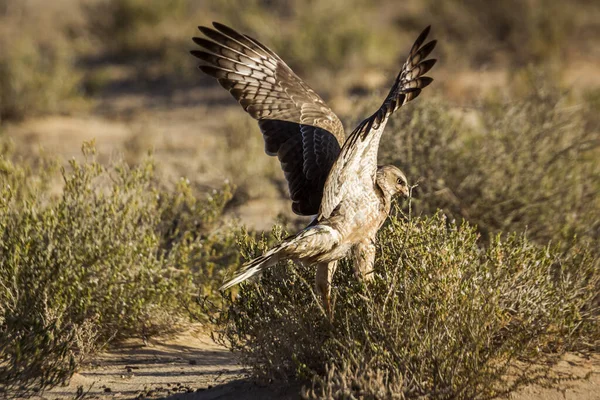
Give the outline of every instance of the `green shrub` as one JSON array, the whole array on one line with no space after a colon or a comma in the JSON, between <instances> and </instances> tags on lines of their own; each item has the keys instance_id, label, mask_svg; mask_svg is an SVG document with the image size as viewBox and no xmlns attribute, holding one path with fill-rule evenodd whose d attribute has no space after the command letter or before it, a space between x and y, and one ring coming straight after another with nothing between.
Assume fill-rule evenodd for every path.
<instances>
[{"instance_id":1,"label":"green shrub","mask_svg":"<svg viewBox=\"0 0 600 400\"><path fill-rule=\"evenodd\" d=\"M220 280L227 262L227 233L205 233L217 223L231 194L230 188L215 192L205 200L194 199L188 183L182 180L173 191L165 191L154 177L154 166L150 159L133 169L120 162L106 168L95 161L93 147L84 144L85 162L70 161L70 167L63 170L64 188L59 198L46 197L42 186L28 185L36 182L35 169L28 170L15 165L7 155L0 156L0 383L0 389L24 393L60 383L68 379L79 361L111 341L132 335L145 336L176 329L188 316L184 309L197 307L198 286L211 285L211 280Z\"/></svg>"},{"instance_id":2,"label":"green shrub","mask_svg":"<svg viewBox=\"0 0 600 400\"><path fill-rule=\"evenodd\" d=\"M2 25L0 40L0 122L4 120L19 119L32 115L65 111L79 95L78 89L81 77L75 67L75 56L70 46L63 37L58 34L48 37L40 36L40 31L28 31L9 18L0 16L0 25Z\"/></svg>"},{"instance_id":3,"label":"green shrub","mask_svg":"<svg viewBox=\"0 0 600 400\"><path fill-rule=\"evenodd\" d=\"M235 221L223 221L223 215L225 208L232 199L236 190L234 186L225 183L220 190L213 189L210 194L200 195L187 180L182 178L172 191L161 189L157 209L159 221L155 228L160 238L159 249L169 254L174 253L179 259L171 264L173 271L187 279L186 285L181 285L173 293L178 299L179 313L186 311L186 316L205 323L208 317L200 305L207 300L218 303L221 297L216 289L222 284L226 275L239 266L241 257L236 246L238 228Z\"/></svg>"},{"instance_id":4,"label":"green shrub","mask_svg":"<svg viewBox=\"0 0 600 400\"><path fill-rule=\"evenodd\" d=\"M415 12L410 12L399 16L398 21L400 26L410 26L424 24L432 24L437 30L437 34L444 39L444 44L439 50L442 57L455 63L462 62L478 68L483 65L500 65L525 66L531 63L558 62L568 61L570 46L574 45L580 48L584 48L593 41L593 34L586 34L589 28L593 32L595 23L586 17L598 12L599 8L585 0L578 1L569 8L565 8L563 3L555 0L535 0L526 2L515 0L487 3L476 0L458 0L441 3L434 0L428 0Z\"/></svg>"},{"instance_id":5,"label":"green shrub","mask_svg":"<svg viewBox=\"0 0 600 400\"><path fill-rule=\"evenodd\" d=\"M535 246L522 235L494 236L483 251L475 229L466 224L458 226L438 215L409 221L393 217L379 234L375 281L367 287L356 281L348 262L343 262L334 278L332 298L334 311L333 321L329 322L313 289L314 269L281 264L264 273L259 282L242 284L236 297L229 301L220 318L222 325L221 337L260 378L278 380L313 380L304 393L307 398L383 398L392 393L399 398L485 398L509 391L524 384L553 378L547 375L551 364L565 349L583 349L598 345L600 338L596 309L592 308L600 274L589 251L579 248L561 257L555 248ZM246 255L257 254L257 246L247 240Z\"/></svg>"},{"instance_id":6,"label":"green shrub","mask_svg":"<svg viewBox=\"0 0 600 400\"><path fill-rule=\"evenodd\" d=\"M165 78L173 80L196 77L195 61L189 54L191 36L194 32L197 21L201 14L194 2L187 0L104 0L85 6L85 11L87 23L86 28L90 36L97 45L91 53L92 57L107 56L114 61L124 61L129 65L135 63L136 73L134 79L140 83ZM96 83L91 82L92 87Z\"/></svg>"},{"instance_id":7,"label":"green shrub","mask_svg":"<svg viewBox=\"0 0 600 400\"><path fill-rule=\"evenodd\" d=\"M529 238L542 244L552 240L570 245L574 236L579 244L588 243L600 249L600 200L596 194L600 191L600 167L596 161L600 155L597 137L598 124L593 101L583 101L572 106L569 94L555 87L536 85L524 96L513 96L513 101L505 102L494 98L482 102L480 106L461 115L441 101L422 101L395 115L391 120L383 139L380 162L395 164L405 171L411 182L420 184L414 191L413 209L416 214L432 214L441 208L450 219L467 220L487 237L499 232L527 232Z\"/></svg>"},{"instance_id":8,"label":"green shrub","mask_svg":"<svg viewBox=\"0 0 600 400\"><path fill-rule=\"evenodd\" d=\"M88 26L92 34L100 40L112 54L129 59L143 55L151 55L156 53L156 49L161 45L159 35L165 32L156 32L157 28L163 21L180 17L185 13L186 1L182 0L172 0L164 1L154 0L150 1L130 0L108 0L98 2L87 7Z\"/></svg>"}]
</instances>

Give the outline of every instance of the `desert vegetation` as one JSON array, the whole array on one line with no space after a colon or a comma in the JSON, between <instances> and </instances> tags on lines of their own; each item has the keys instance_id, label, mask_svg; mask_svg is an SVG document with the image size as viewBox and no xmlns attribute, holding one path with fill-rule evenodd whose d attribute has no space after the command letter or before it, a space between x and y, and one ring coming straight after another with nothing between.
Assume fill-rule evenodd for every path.
<instances>
[{"instance_id":1,"label":"desert vegetation","mask_svg":"<svg viewBox=\"0 0 600 400\"><path fill-rule=\"evenodd\" d=\"M351 267L346 262L335 275L335 312L332 323L328 320L312 289L312 270L287 266L265 273L258 284L243 285L237 297L226 305L226 313L221 315L222 337L238 352L258 376L269 379L312 379L312 384L305 388L305 398L376 398L407 397L462 398L491 397L506 393L522 384L552 378L548 373L553 357L565 350L590 350L597 342L597 325L593 303L599 277L591 253L580 248L563 255L556 248L536 246L521 235L497 236L482 244L476 230L467 223L451 224L442 214L406 220L399 215L391 219L379 236L378 277L368 288L354 281Z\"/></svg>"},{"instance_id":2,"label":"desert vegetation","mask_svg":"<svg viewBox=\"0 0 600 400\"><path fill-rule=\"evenodd\" d=\"M61 383L73 373L77 363L107 343L131 335L147 336L171 330L183 323L181 306L192 303L204 286L212 287L222 280L225 264L236 263L232 238L211 231L231 196L231 188L227 186L203 198L191 197L189 183L181 180L172 191L163 189L154 178L154 164L149 160L132 169L120 161L106 168L94 160L94 147L84 143L82 163L73 161L59 172L65 182L61 195L55 198L47 196L45 184L57 170L48 169L45 162L31 171L11 162L10 153L2 155L1 262L2 359L0 376L6 391L14 385L26 392ZM216 257L220 268L214 268ZM202 277L202 283L195 278Z\"/></svg>"},{"instance_id":3,"label":"desert vegetation","mask_svg":"<svg viewBox=\"0 0 600 400\"><path fill-rule=\"evenodd\" d=\"M335 277L335 316L330 324L312 289L312 271L290 264L264 274L258 283L243 285L235 299L227 303L217 322L221 339L238 351L257 376L270 380L313 379L304 390L304 398L484 398L500 396L530 382L549 384L568 377L551 375L550 368L563 351L598 351L598 220L598 135L595 121L594 103L568 106L569 96L556 87L532 87L530 94L506 104L494 97L480 102L476 120L452 112L442 99L423 101L392 120L380 157L404 168L417 182L410 204L402 204L378 236L378 278L368 289L354 281L349 263L344 264ZM265 250L265 243L248 241L245 258L249 259ZM577 223L572 224L574 215L589 215Z\"/></svg>"},{"instance_id":4,"label":"desert vegetation","mask_svg":"<svg viewBox=\"0 0 600 400\"><path fill-rule=\"evenodd\" d=\"M474 1L433 2L301 1L248 1L242 14L236 1L61 0L49 5L39 1L0 0L0 365L0 396L29 396L62 383L103 348L125 339L180 331L193 321L205 324L222 344L234 351L256 380L301 383L303 398L494 398L531 383L554 385L572 377L554 373L552 367L565 352L597 353L600 345L600 113L600 50L594 40L600 32L600 7L594 2L580 0L567 9L554 0L502 1L490 6ZM332 105L349 130L379 105L413 36L429 23L440 43L434 83L415 101L395 114L387 127L379 158L402 168L414 186L411 200L398 204L379 234L375 282L367 287L355 280L349 260L342 262L333 284L334 317L327 320L312 286L314 271L285 262L226 294L216 288L233 270L306 222L290 214L283 176L276 160L266 157L258 128L221 89L198 73L189 52L196 25L218 20L250 33L275 50ZM82 138L97 124L97 141L92 143L60 131L83 119ZM285 204L286 213L269 217L255 204ZM109 135L108 130L117 124L127 135ZM82 148L76 155L63 149Z\"/></svg>"}]
</instances>

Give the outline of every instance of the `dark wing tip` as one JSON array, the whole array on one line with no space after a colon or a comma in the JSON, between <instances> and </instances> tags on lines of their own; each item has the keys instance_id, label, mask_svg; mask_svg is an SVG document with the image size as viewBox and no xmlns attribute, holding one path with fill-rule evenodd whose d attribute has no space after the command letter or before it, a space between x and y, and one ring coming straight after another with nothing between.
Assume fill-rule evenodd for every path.
<instances>
[{"instance_id":1,"label":"dark wing tip","mask_svg":"<svg viewBox=\"0 0 600 400\"><path fill-rule=\"evenodd\" d=\"M431 24L423 30L415 41L412 47L411 52L412 53L416 52L426 39L429 34L431 28Z\"/></svg>"},{"instance_id":2,"label":"dark wing tip","mask_svg":"<svg viewBox=\"0 0 600 400\"><path fill-rule=\"evenodd\" d=\"M419 53L420 53L422 58L424 58L428 56L433 50L436 46L437 44L437 40L432 40L424 45L419 49Z\"/></svg>"},{"instance_id":3,"label":"dark wing tip","mask_svg":"<svg viewBox=\"0 0 600 400\"><path fill-rule=\"evenodd\" d=\"M421 76L423 77L418 78L420 83L419 88L421 89L426 87L432 83L433 82L433 78L425 76Z\"/></svg>"},{"instance_id":4,"label":"dark wing tip","mask_svg":"<svg viewBox=\"0 0 600 400\"><path fill-rule=\"evenodd\" d=\"M217 22L213 22L213 26L222 34L227 36L237 41L246 45L247 45L246 40L248 37L225 25ZM264 47L262 45L258 47ZM255 44L259 44L258 42Z\"/></svg>"},{"instance_id":5,"label":"dark wing tip","mask_svg":"<svg viewBox=\"0 0 600 400\"><path fill-rule=\"evenodd\" d=\"M428 59L423 61L419 64L424 66L426 65L429 68L431 68L436 64L438 60L436 59Z\"/></svg>"},{"instance_id":6,"label":"dark wing tip","mask_svg":"<svg viewBox=\"0 0 600 400\"><path fill-rule=\"evenodd\" d=\"M206 39L201 37L192 37L193 42L198 45L202 47L206 47L205 44L205 42L210 42Z\"/></svg>"},{"instance_id":7,"label":"dark wing tip","mask_svg":"<svg viewBox=\"0 0 600 400\"><path fill-rule=\"evenodd\" d=\"M437 60L438 59L430 59L423 61L418 64L419 70L419 75L422 75L426 73L436 64Z\"/></svg>"},{"instance_id":8,"label":"dark wing tip","mask_svg":"<svg viewBox=\"0 0 600 400\"><path fill-rule=\"evenodd\" d=\"M195 44L199 46L203 49L213 53L218 54L220 50L223 46L217 43L207 39L203 37L193 37L192 39Z\"/></svg>"},{"instance_id":9,"label":"dark wing tip","mask_svg":"<svg viewBox=\"0 0 600 400\"><path fill-rule=\"evenodd\" d=\"M209 37L211 37L211 35L214 35L215 30L211 29L213 28L203 26L199 26L198 29L205 35Z\"/></svg>"},{"instance_id":10,"label":"dark wing tip","mask_svg":"<svg viewBox=\"0 0 600 400\"><path fill-rule=\"evenodd\" d=\"M422 90L421 88L416 88L410 92L410 100L413 100L419 96Z\"/></svg>"},{"instance_id":11,"label":"dark wing tip","mask_svg":"<svg viewBox=\"0 0 600 400\"><path fill-rule=\"evenodd\" d=\"M221 23L214 21L212 23L213 27L222 33L227 34L229 33L227 32L235 32L235 30Z\"/></svg>"},{"instance_id":12,"label":"dark wing tip","mask_svg":"<svg viewBox=\"0 0 600 400\"><path fill-rule=\"evenodd\" d=\"M223 75L223 70L215 67L213 66L205 65L201 65L197 67L203 72L208 75L218 79L219 78Z\"/></svg>"},{"instance_id":13,"label":"dark wing tip","mask_svg":"<svg viewBox=\"0 0 600 400\"><path fill-rule=\"evenodd\" d=\"M195 57L201 60L212 63L214 62L212 61L215 56L211 54L202 50L191 50L190 53Z\"/></svg>"},{"instance_id":14,"label":"dark wing tip","mask_svg":"<svg viewBox=\"0 0 600 400\"><path fill-rule=\"evenodd\" d=\"M228 27L221 23L216 21L213 21L212 24L213 27L219 30L223 27L225 28L229 28Z\"/></svg>"}]
</instances>

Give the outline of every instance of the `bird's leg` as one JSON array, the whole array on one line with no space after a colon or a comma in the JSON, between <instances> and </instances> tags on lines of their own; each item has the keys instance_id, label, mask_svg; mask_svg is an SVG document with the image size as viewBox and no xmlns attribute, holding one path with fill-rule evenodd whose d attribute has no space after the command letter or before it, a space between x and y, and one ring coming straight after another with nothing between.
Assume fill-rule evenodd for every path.
<instances>
[{"instance_id":1,"label":"bird's leg","mask_svg":"<svg viewBox=\"0 0 600 400\"><path fill-rule=\"evenodd\" d=\"M327 314L330 319L333 317L332 313L330 301L330 297L332 280L334 274L337 266L337 261L326 263L321 263L317 264L317 268L315 280L316 291L321 297L325 310Z\"/></svg>"},{"instance_id":2,"label":"bird's leg","mask_svg":"<svg viewBox=\"0 0 600 400\"><path fill-rule=\"evenodd\" d=\"M352 252L354 271L357 280L362 281L372 281L374 277L373 273L376 248L372 240L366 239L352 247Z\"/></svg>"}]
</instances>

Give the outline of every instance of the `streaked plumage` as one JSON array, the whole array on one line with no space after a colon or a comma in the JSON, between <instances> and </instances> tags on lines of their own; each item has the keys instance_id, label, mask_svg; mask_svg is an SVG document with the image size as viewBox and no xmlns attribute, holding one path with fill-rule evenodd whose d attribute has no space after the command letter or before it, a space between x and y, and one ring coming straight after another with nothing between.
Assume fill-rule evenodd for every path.
<instances>
[{"instance_id":1,"label":"streaked plumage","mask_svg":"<svg viewBox=\"0 0 600 400\"><path fill-rule=\"evenodd\" d=\"M377 154L380 139L389 116L402 105L418 96L423 88L431 83L431 78L423 76L435 63L435 59L426 59L436 45L435 40L424 44L430 28L424 30L414 44L384 103L373 115L366 119L344 140L344 131L340 120L314 91L304 82L272 51L254 39L218 23L213 23L214 28L198 27L207 38L194 38L195 42L205 50L193 50L192 54L209 64L199 66L202 71L217 79L258 123L263 134L267 154L278 157L288 183L294 211L301 215L318 215L309 226L261 256L247 263L235 277L223 285L224 290L247 279L261 270L288 258L317 265L316 284L329 311L329 285L338 260L352 252L357 276L368 279L373 268L375 252L374 243L376 234L389 213L392 197L398 193L408 197L408 187L405 175L395 166L377 166Z\"/></svg>"}]
</instances>

